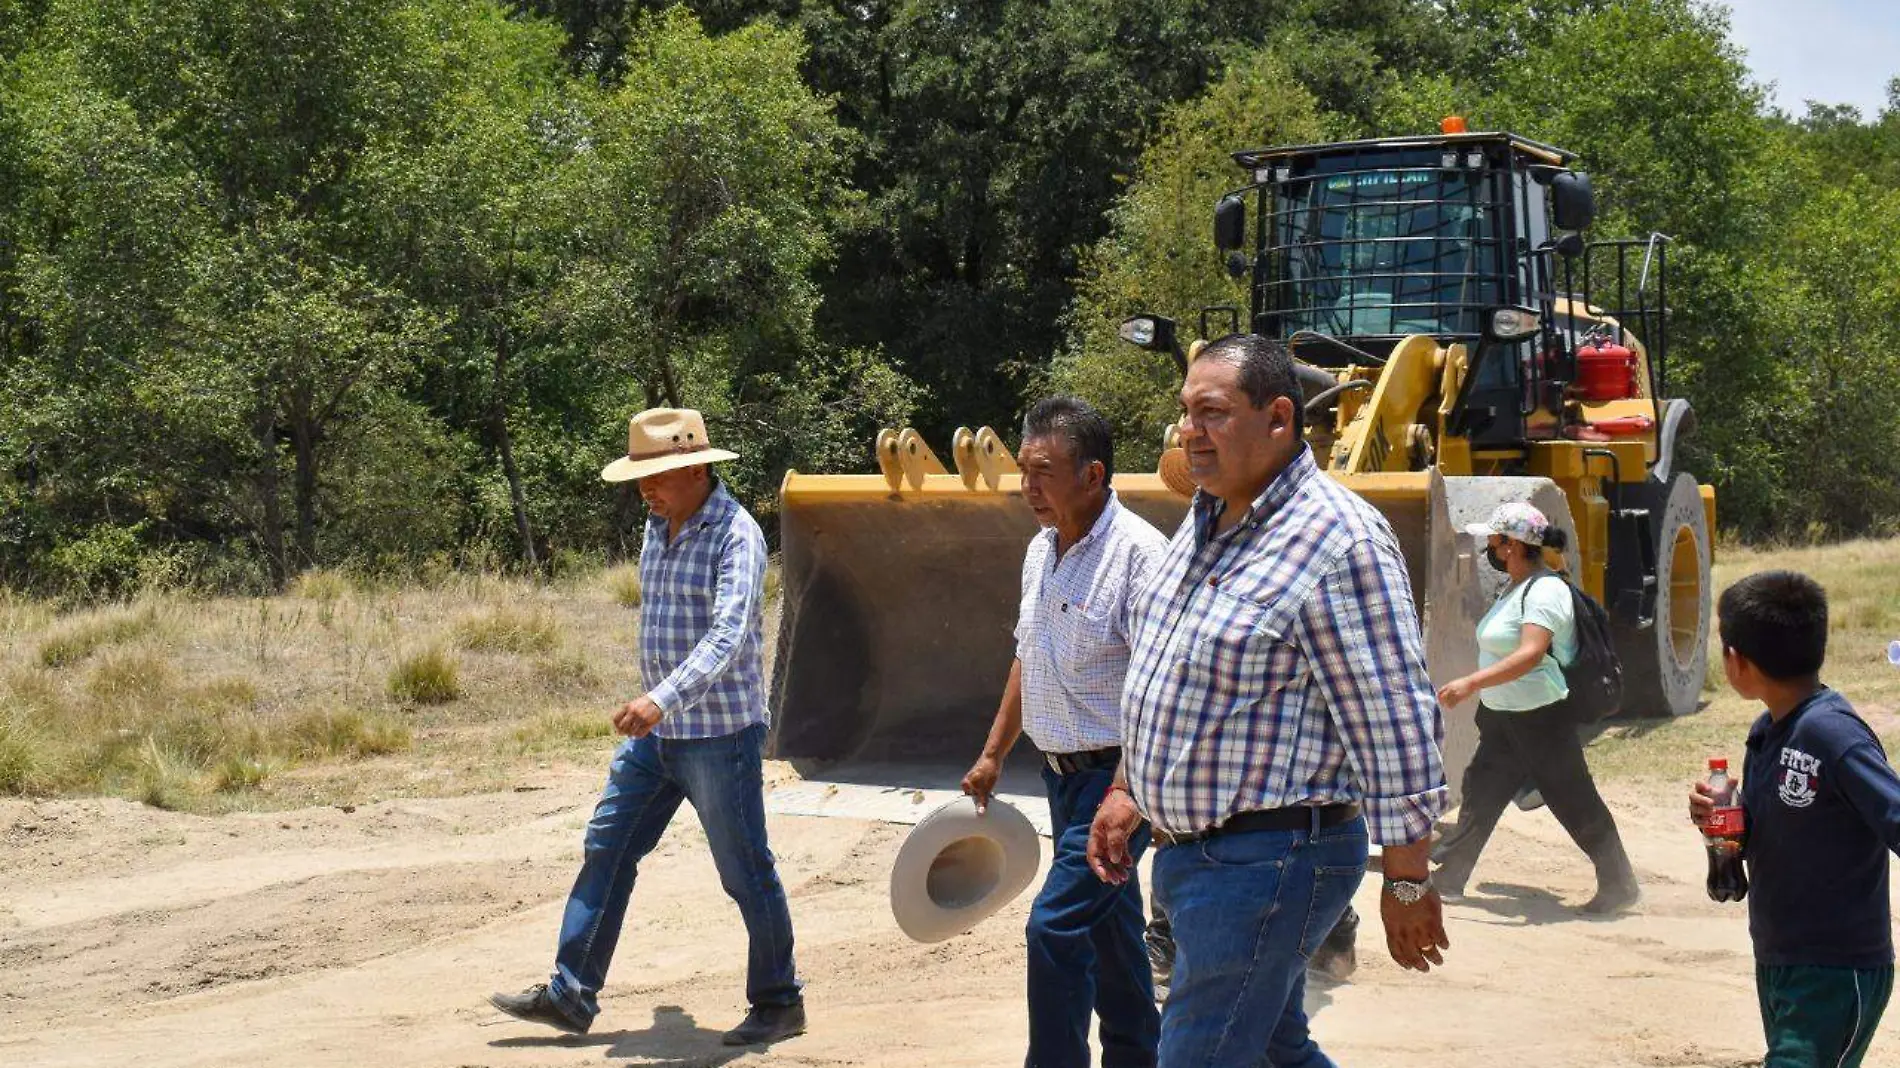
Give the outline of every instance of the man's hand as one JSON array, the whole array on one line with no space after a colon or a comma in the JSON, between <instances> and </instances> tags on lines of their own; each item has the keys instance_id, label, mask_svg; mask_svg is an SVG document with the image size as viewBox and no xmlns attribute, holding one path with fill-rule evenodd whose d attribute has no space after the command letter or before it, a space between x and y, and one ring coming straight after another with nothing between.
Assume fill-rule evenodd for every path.
<instances>
[{"instance_id":1,"label":"man's hand","mask_svg":"<svg viewBox=\"0 0 1900 1068\"><path fill-rule=\"evenodd\" d=\"M1442 950L1449 949L1449 940L1444 928L1442 902L1436 890L1429 890L1413 904L1404 904L1382 888L1380 896L1380 910L1389 952L1394 960L1407 969L1427 971L1434 965L1443 966ZM1380 850L1385 879L1418 882L1428 880L1431 840L1428 835L1416 842L1404 845L1384 844Z\"/></svg>"},{"instance_id":2,"label":"man's hand","mask_svg":"<svg viewBox=\"0 0 1900 1068\"><path fill-rule=\"evenodd\" d=\"M1437 691L1437 699L1444 708L1452 708L1462 703L1473 695L1479 688L1471 683L1469 676L1456 679L1446 684Z\"/></svg>"},{"instance_id":3,"label":"man's hand","mask_svg":"<svg viewBox=\"0 0 1900 1068\"><path fill-rule=\"evenodd\" d=\"M1099 806L1091 826L1085 857L1090 867L1103 882L1118 885L1125 884L1136 866L1128 848L1129 840L1142 823L1142 817L1125 789L1113 789L1106 794Z\"/></svg>"},{"instance_id":4,"label":"man's hand","mask_svg":"<svg viewBox=\"0 0 1900 1068\"><path fill-rule=\"evenodd\" d=\"M1405 968L1426 972L1434 965L1443 966L1442 950L1449 948L1449 941L1443 925L1442 902L1436 890L1430 890L1416 902L1410 905L1403 904L1382 889L1380 897L1381 918L1385 928L1388 950L1395 961Z\"/></svg>"},{"instance_id":5,"label":"man's hand","mask_svg":"<svg viewBox=\"0 0 1900 1068\"><path fill-rule=\"evenodd\" d=\"M974 798L979 814L986 812L988 802L993 793L1000 774L1000 761L987 754L978 758L963 778L961 784L962 792Z\"/></svg>"},{"instance_id":6,"label":"man's hand","mask_svg":"<svg viewBox=\"0 0 1900 1068\"><path fill-rule=\"evenodd\" d=\"M1713 814L1715 807L1714 799L1706 782L1694 782L1689 797L1689 813L1691 821L1699 826L1706 824Z\"/></svg>"},{"instance_id":7,"label":"man's hand","mask_svg":"<svg viewBox=\"0 0 1900 1068\"><path fill-rule=\"evenodd\" d=\"M635 738L644 737L657 727L663 716L663 710L645 694L628 702L613 714L612 718L615 729L618 733Z\"/></svg>"}]
</instances>

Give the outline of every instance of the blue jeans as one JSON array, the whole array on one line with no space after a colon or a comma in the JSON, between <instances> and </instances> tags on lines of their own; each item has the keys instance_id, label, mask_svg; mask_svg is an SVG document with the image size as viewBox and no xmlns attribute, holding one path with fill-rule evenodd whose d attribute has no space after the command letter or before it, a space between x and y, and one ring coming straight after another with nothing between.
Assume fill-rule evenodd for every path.
<instances>
[{"instance_id":1,"label":"blue jeans","mask_svg":"<svg viewBox=\"0 0 1900 1068\"><path fill-rule=\"evenodd\" d=\"M1235 832L1158 850L1152 871L1157 891L1165 896L1177 949L1169 998L1161 1021L1160 1064L1165 1068L1237 1068L1261 1064L1285 1068L1320 1068L1333 1064L1310 1038L1303 1003L1306 963L1340 918L1364 876L1369 842L1363 817L1322 830Z\"/></svg>"},{"instance_id":2,"label":"blue jeans","mask_svg":"<svg viewBox=\"0 0 1900 1068\"><path fill-rule=\"evenodd\" d=\"M733 735L701 739L630 738L615 755L604 790L584 835L584 862L566 904L550 991L557 1005L577 1022L590 1022L599 1011L597 1000L617 944L640 861L654 848L682 801L690 801L703 827L724 891L737 903L750 940L746 996L753 1006L784 1006L802 999L793 961L793 935L787 902L767 841L762 784L763 724L755 724Z\"/></svg>"},{"instance_id":3,"label":"blue jeans","mask_svg":"<svg viewBox=\"0 0 1900 1068\"><path fill-rule=\"evenodd\" d=\"M1160 1026L1149 965L1143 941L1144 915L1137 877L1118 887L1101 881L1086 864L1086 849L1091 823L1113 777L1113 768L1090 769L1061 776L1044 767L1043 777L1050 805L1054 856L1050 873L1033 903L1027 927L1029 1035L1028 1068L1089 1068L1088 1028L1092 1012L1099 1016L1103 1068L1153 1068ZM1149 843L1149 831L1145 822L1129 842L1130 853L1137 861Z\"/></svg>"}]
</instances>

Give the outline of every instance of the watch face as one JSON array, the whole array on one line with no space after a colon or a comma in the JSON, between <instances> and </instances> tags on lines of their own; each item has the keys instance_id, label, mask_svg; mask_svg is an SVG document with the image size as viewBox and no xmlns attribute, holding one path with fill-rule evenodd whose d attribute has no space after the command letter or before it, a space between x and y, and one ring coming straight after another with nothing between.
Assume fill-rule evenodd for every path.
<instances>
[{"instance_id":1,"label":"watch face","mask_svg":"<svg viewBox=\"0 0 1900 1068\"><path fill-rule=\"evenodd\" d=\"M1397 900L1403 904L1414 904L1424 896L1426 885L1418 882L1400 881L1391 881L1386 884L1386 890Z\"/></svg>"}]
</instances>

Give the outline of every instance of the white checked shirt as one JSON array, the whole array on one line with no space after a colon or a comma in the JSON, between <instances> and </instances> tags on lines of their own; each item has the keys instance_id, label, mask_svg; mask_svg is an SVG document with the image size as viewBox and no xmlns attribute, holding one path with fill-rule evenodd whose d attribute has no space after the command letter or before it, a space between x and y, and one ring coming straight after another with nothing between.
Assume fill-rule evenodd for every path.
<instances>
[{"instance_id":1,"label":"white checked shirt","mask_svg":"<svg viewBox=\"0 0 1900 1068\"><path fill-rule=\"evenodd\" d=\"M640 644L642 674L651 686L647 694L661 709L664 715L655 733L664 738L705 738L732 734L768 719L762 660L763 592L767 548L759 525L718 482L710 496L669 545L667 520L655 515L648 520L639 565L642 592Z\"/></svg>"},{"instance_id":2,"label":"white checked shirt","mask_svg":"<svg viewBox=\"0 0 1900 1068\"><path fill-rule=\"evenodd\" d=\"M1167 550L1167 538L1145 520L1122 506L1111 490L1106 506L1088 532L1058 557L1056 529L1046 527L1029 542L1022 570L1022 595L1016 632L1017 654L1022 663L1023 730L1042 752L1065 754L1122 745L1120 699L1129 661L1128 608L1135 591Z\"/></svg>"},{"instance_id":3,"label":"white checked shirt","mask_svg":"<svg viewBox=\"0 0 1900 1068\"><path fill-rule=\"evenodd\" d=\"M1132 660L1124 691L1125 765L1133 799L1158 829L1176 833L1201 832L1243 811L1348 801L1361 801L1374 842L1406 845L1424 837L1448 799L1440 750L1443 723L1423 661L1419 623L1403 558L1388 524L1367 502L1319 471L1305 448L1233 527L1214 533L1223 503L1201 492L1132 613Z\"/></svg>"}]
</instances>

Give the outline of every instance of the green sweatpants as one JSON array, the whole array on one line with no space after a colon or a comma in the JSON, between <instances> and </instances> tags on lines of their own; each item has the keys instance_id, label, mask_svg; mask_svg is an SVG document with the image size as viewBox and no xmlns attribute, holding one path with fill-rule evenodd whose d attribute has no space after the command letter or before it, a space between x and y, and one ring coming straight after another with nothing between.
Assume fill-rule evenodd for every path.
<instances>
[{"instance_id":1,"label":"green sweatpants","mask_svg":"<svg viewBox=\"0 0 1900 1068\"><path fill-rule=\"evenodd\" d=\"M1894 968L1863 969L1811 966L1757 966L1758 994L1767 1046L1763 1068L1860 1068L1894 985Z\"/></svg>"}]
</instances>

